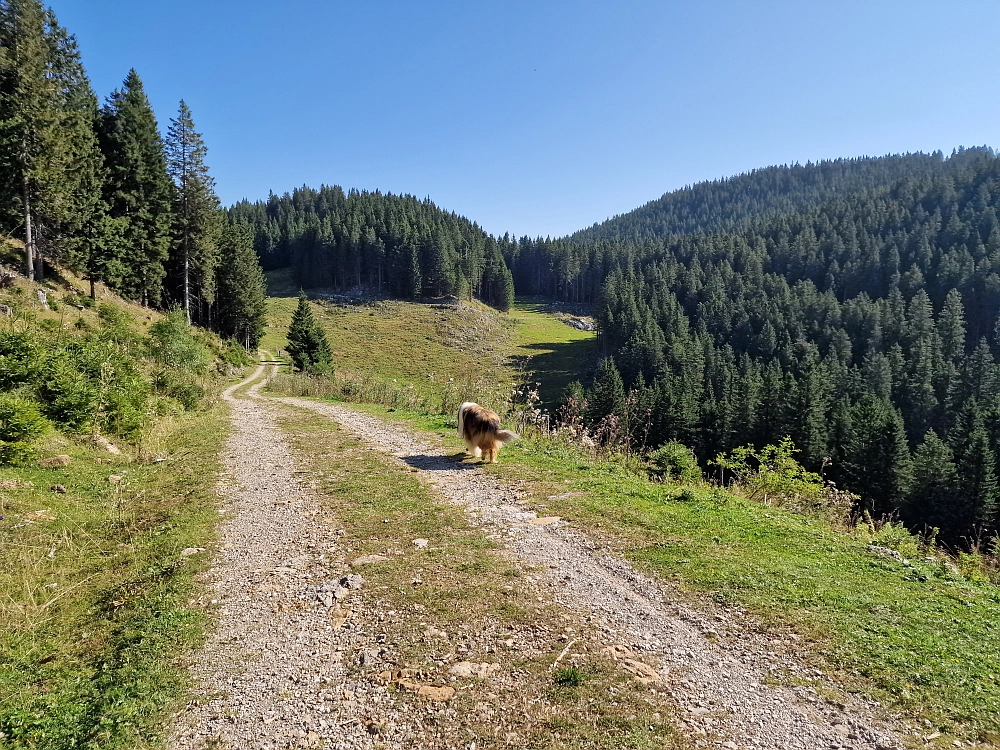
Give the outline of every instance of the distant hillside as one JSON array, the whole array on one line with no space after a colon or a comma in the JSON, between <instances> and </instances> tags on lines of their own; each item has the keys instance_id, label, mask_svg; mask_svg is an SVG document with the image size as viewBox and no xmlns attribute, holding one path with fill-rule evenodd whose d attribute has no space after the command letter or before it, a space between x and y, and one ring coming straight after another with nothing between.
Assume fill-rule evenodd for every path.
<instances>
[{"instance_id":1,"label":"distant hillside","mask_svg":"<svg viewBox=\"0 0 1000 750\"><path fill-rule=\"evenodd\" d=\"M305 187L258 202L241 201L229 210L231 221L253 225L256 235L256 248L264 269L291 268L296 282L303 288L365 289L400 298L453 295L464 298L473 295L505 311L513 299L513 284L498 243L472 221L413 196L356 191L345 192L338 186L323 186L318 190Z\"/></svg>"},{"instance_id":2,"label":"distant hillside","mask_svg":"<svg viewBox=\"0 0 1000 750\"><path fill-rule=\"evenodd\" d=\"M989 156L988 149L960 149L947 159L939 152L829 160L814 163L772 166L732 177L703 182L668 193L634 210L572 234L569 239L581 241L610 240L633 242L661 239L675 234L706 233L747 228L750 222L775 215L795 213L833 199L866 190L882 188L905 178L934 177L956 168L974 164Z\"/></svg>"}]
</instances>

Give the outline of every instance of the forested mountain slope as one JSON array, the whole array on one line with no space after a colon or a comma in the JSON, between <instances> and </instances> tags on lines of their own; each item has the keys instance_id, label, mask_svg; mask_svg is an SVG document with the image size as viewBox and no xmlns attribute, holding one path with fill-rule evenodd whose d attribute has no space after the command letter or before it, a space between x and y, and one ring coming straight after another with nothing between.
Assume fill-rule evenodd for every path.
<instances>
[{"instance_id":1,"label":"forested mountain slope","mask_svg":"<svg viewBox=\"0 0 1000 750\"><path fill-rule=\"evenodd\" d=\"M353 191L346 193L339 186L322 186L318 191L304 186L281 196L271 195L267 202L239 202L228 211L233 221L252 224L256 232L256 248L265 269L292 267L295 279L303 288L365 288L399 297L456 295L463 298L474 294L489 304L507 310L513 297L513 284L498 243L473 222L412 196Z\"/></svg>"},{"instance_id":2,"label":"forested mountain slope","mask_svg":"<svg viewBox=\"0 0 1000 750\"><path fill-rule=\"evenodd\" d=\"M985 539L999 526L995 458L1000 445L1000 375L998 371L1000 291L1000 161L991 155L935 178L905 179L887 191L869 191L762 224L745 232L679 236L646 262L611 270L598 307L603 349L614 358L603 363L588 399L593 422L614 414L635 439L654 445L672 438L694 446L703 460L744 443L768 444L791 434L806 464L860 494L874 512L901 511L911 524L937 526L949 542Z\"/></svg>"},{"instance_id":3,"label":"forested mountain slope","mask_svg":"<svg viewBox=\"0 0 1000 750\"><path fill-rule=\"evenodd\" d=\"M591 303L598 298L602 284L612 269L629 267L659 253L679 235L747 231L764 222L805 211L833 200L864 192L885 191L902 179L931 178L955 173L993 158L988 148L960 149L945 159L940 152L820 162L815 164L769 167L738 176L694 185L668 194L636 210L561 239L525 237L504 245L504 255L511 269L518 294L539 294L567 301Z\"/></svg>"},{"instance_id":4,"label":"forested mountain slope","mask_svg":"<svg viewBox=\"0 0 1000 750\"><path fill-rule=\"evenodd\" d=\"M660 239L679 234L704 233L745 229L754 221L778 215L795 213L838 197L886 186L906 178L935 177L956 168L980 161L985 155L983 149L962 149L946 159L940 151L929 154L918 153L820 161L815 163L771 166L731 177L698 183L666 194L634 210L572 234L569 239L581 241L612 240L631 242Z\"/></svg>"}]
</instances>

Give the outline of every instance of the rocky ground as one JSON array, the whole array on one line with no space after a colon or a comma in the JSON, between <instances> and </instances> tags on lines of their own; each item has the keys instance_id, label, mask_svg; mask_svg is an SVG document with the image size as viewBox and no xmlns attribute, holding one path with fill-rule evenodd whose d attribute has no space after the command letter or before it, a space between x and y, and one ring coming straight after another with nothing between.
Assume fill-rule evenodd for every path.
<instances>
[{"instance_id":1,"label":"rocky ground","mask_svg":"<svg viewBox=\"0 0 1000 750\"><path fill-rule=\"evenodd\" d=\"M217 608L218 626L211 640L192 663L199 698L177 717L169 744L173 748L323 746L341 748L380 747L476 747L448 735L449 722L455 720L450 683L398 670L358 672L357 654L379 655L379 624L387 617L366 594L365 579L350 571L339 544L335 519L324 518L317 500L299 478L295 458L276 424L272 405L255 393L259 381L244 399L225 393L232 406L234 430L227 449L221 550L211 574L209 606ZM842 696L825 676L797 661L787 643L777 643L731 609L715 611L686 605L668 585L648 580L602 546L556 517L540 517L524 505L515 489L394 427L346 406L283 398L280 402L320 413L412 469L445 499L460 506L512 556L535 572L526 579L538 598L561 609L570 626L561 663L572 665L584 649L599 647L605 656L677 706L680 727L696 748L897 748L903 745L877 718L875 706ZM490 662L460 661L449 667L452 679L489 679ZM597 644L571 638L576 630L594 632ZM416 704L400 693L423 699Z\"/></svg>"}]
</instances>

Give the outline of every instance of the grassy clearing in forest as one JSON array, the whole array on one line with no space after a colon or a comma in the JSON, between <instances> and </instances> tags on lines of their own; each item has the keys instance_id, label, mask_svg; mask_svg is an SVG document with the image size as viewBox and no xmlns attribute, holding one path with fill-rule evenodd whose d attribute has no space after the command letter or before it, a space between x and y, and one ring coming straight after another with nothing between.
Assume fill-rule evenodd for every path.
<instances>
[{"instance_id":1,"label":"grassy clearing in forest","mask_svg":"<svg viewBox=\"0 0 1000 750\"><path fill-rule=\"evenodd\" d=\"M449 409L477 392L482 401L500 406L509 396L514 380L506 359L511 337L511 324L502 314L477 302L410 302L384 300L353 304L320 299L312 301L314 315L323 328L330 345L334 370L357 380L410 394L429 409L439 410L444 403ZM269 325L260 347L275 353L285 348L287 331L298 298L273 296L268 299ZM271 273L272 289L279 284L281 277Z\"/></svg>"},{"instance_id":2,"label":"grassy clearing in forest","mask_svg":"<svg viewBox=\"0 0 1000 750\"><path fill-rule=\"evenodd\" d=\"M119 457L94 448L86 440L49 436L43 455L67 454L73 462L59 469L0 467L0 671L0 747L57 749L75 747L130 748L153 746L168 709L185 690L186 675L176 658L202 639L204 616L186 607L197 572L205 566L209 553L180 557L185 547L211 547L216 519L218 455L228 427L226 411L218 405L209 410L163 419L144 436L143 455L167 459L156 463L131 457L128 445ZM49 490L60 484L66 493Z\"/></svg>"},{"instance_id":3,"label":"grassy clearing in forest","mask_svg":"<svg viewBox=\"0 0 1000 750\"><path fill-rule=\"evenodd\" d=\"M348 558L382 553L389 559L364 566L362 571L382 621L370 625L386 631L395 667L415 668L432 681L449 680L446 670L452 659L501 664L501 674L488 680L464 679L449 683L459 691L449 705L456 710L453 718L435 713L435 726L445 737L458 737L481 748L518 746L536 748L682 748L682 741L666 721L673 711L666 696L643 687L600 655L597 627L580 626L551 605L536 600L531 583L531 571L513 565L483 532L471 526L460 509L436 499L408 468L376 452L322 416L283 405L281 426L322 492L322 503L345 531ZM578 641L563 663L570 671L551 672L550 666L566 645L569 637ZM424 635L429 626L449 634L447 641ZM426 549L415 548L413 539L428 539ZM368 665L370 679L385 665ZM417 698L413 710L425 710Z\"/></svg>"}]
</instances>

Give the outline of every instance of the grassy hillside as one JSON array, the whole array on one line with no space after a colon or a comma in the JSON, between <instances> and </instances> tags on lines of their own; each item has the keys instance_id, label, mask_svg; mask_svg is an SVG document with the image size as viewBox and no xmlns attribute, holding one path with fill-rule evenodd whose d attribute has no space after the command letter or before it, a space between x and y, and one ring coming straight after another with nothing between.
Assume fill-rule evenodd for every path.
<instances>
[{"instance_id":1,"label":"grassy hillside","mask_svg":"<svg viewBox=\"0 0 1000 750\"><path fill-rule=\"evenodd\" d=\"M196 575L209 559L203 551L183 556L182 550L211 548L216 517L215 485L219 454L228 429L227 414L213 396L222 382L213 365L198 374L156 358L148 330L163 317L99 290L99 309L85 296L82 282L66 274L36 286L23 279L0 292L0 303L13 308L13 315L0 317L0 400L45 413L44 432L14 461L0 461L0 746L14 748L131 748L153 746L165 715L183 693L187 676L177 660L203 636L204 615L188 606ZM213 337L192 336L183 325L170 355L200 350L208 362L223 349ZM47 291L48 310L39 301L37 289ZM122 421L106 419L115 409L123 412Z\"/></svg>"},{"instance_id":2,"label":"grassy hillside","mask_svg":"<svg viewBox=\"0 0 1000 750\"><path fill-rule=\"evenodd\" d=\"M599 457L551 437L539 436L518 441L505 449L500 465L487 468L527 489L537 510L560 515L612 544L623 555L648 572L674 583L707 606L739 606L776 634L779 641L848 688L878 700L910 730L915 743L943 747L958 739L1000 744L1000 592L974 558L953 561L919 550L913 539L895 527L851 529L752 501L706 484L652 482L643 466L634 460ZM533 361L544 392L555 393L573 373L590 364L588 337L525 301L514 310L510 354L540 353ZM452 417L367 406L385 418L401 420L442 444L454 445ZM366 345L371 361L391 361L399 347L394 333L418 306L400 305L396 323ZM341 315L339 342L359 335L371 324L356 312ZM436 368L460 367L458 360L447 360L453 349L432 342ZM869 544L900 549L903 562L868 550ZM835 702L841 700L834 689L816 682L821 697ZM409 377L419 376L419 363L407 365ZM772 679L795 681L794 676L774 675Z\"/></svg>"}]
</instances>

